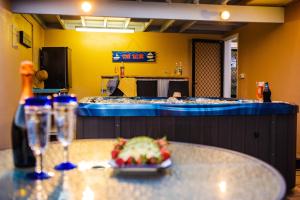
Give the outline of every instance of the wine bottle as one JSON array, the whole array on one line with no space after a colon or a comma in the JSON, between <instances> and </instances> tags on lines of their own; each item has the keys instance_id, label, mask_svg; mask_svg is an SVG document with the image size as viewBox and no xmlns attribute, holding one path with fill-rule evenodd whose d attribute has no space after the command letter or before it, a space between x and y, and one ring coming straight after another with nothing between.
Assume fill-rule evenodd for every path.
<instances>
[{"instance_id":1,"label":"wine bottle","mask_svg":"<svg viewBox=\"0 0 300 200\"><path fill-rule=\"evenodd\" d=\"M266 82L264 86L263 93L263 102L271 102L271 90L270 90L268 82Z\"/></svg>"},{"instance_id":2,"label":"wine bottle","mask_svg":"<svg viewBox=\"0 0 300 200\"><path fill-rule=\"evenodd\" d=\"M13 120L11 131L12 142L13 156L14 163L15 167L24 168L31 167L35 167L35 158L31 149L29 146L28 141L27 132L25 124L25 114L24 107L25 99L33 96L32 89L33 80L33 76L34 72L32 63L28 61L25 61L21 63L20 69L20 73L22 81L21 94L19 104Z\"/></svg>"},{"instance_id":3,"label":"wine bottle","mask_svg":"<svg viewBox=\"0 0 300 200\"><path fill-rule=\"evenodd\" d=\"M180 74L182 77L183 71L182 62L180 60L179 65L179 70L178 68L179 72L179 76Z\"/></svg>"},{"instance_id":4,"label":"wine bottle","mask_svg":"<svg viewBox=\"0 0 300 200\"><path fill-rule=\"evenodd\" d=\"M120 67L120 77L123 78L124 78L125 74L125 69L123 61L122 64Z\"/></svg>"}]
</instances>

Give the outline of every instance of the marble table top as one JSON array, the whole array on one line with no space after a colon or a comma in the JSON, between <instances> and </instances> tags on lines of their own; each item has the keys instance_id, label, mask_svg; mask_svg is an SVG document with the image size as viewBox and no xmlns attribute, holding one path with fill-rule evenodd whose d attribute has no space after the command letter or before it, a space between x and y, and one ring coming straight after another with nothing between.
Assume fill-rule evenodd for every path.
<instances>
[{"instance_id":1,"label":"marble table top","mask_svg":"<svg viewBox=\"0 0 300 200\"><path fill-rule=\"evenodd\" d=\"M53 167L62 161L63 155L62 147L57 143L52 143L49 145L44 158L45 169L54 173L54 176L50 179L42 181L29 181L24 178L28 170L14 169L12 162L12 154L11 150L0 151L0 199L70 199L74 200L79 199L171 199L197 199L248 200L246 199L264 200L283 199L286 188L283 178L276 170L267 164L252 157L232 151L214 147L182 143L172 142L169 147L172 153L172 159L173 165L168 169L161 172L146 174L132 174L120 173L107 166L107 162L110 158L110 152L113 146L114 140L77 140L72 143L70 147L70 159L79 166L77 169L62 173L54 170ZM104 166L104 168L91 168L94 166Z\"/></svg>"}]
</instances>

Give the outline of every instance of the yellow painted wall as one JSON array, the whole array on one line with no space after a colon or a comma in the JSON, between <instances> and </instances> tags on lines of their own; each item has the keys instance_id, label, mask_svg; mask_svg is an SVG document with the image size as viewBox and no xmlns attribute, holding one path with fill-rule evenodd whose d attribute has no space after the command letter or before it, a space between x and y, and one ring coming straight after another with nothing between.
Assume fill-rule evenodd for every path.
<instances>
[{"instance_id":1,"label":"yellow painted wall","mask_svg":"<svg viewBox=\"0 0 300 200\"><path fill-rule=\"evenodd\" d=\"M300 1L287 7L286 10L285 23L281 25L255 24L250 24L237 31L239 34L239 53L238 57L239 69L239 73L245 73L247 77L243 80L239 80L238 84L239 86L238 90L240 98L255 98L255 85L256 81L269 81L273 100L277 100L286 101L300 105ZM297 151L300 155L300 130L298 129L298 140ZM300 126L300 119L298 118L298 128Z\"/></svg>"},{"instance_id":2,"label":"yellow painted wall","mask_svg":"<svg viewBox=\"0 0 300 200\"><path fill-rule=\"evenodd\" d=\"M100 95L100 75L115 75L115 66L119 67L121 63L112 63L112 50L129 51L155 51L157 54L157 63L125 63L125 75L150 76L170 76L174 74L175 62L182 61L184 67L183 76L191 78L191 38L204 38L219 39L220 36L197 35L181 34L153 33L140 33L128 34L106 33L96 33L78 32L70 30L47 30L45 33L45 46L66 46L72 49L72 73L73 87L70 92L77 94L79 98L86 96L95 96Z\"/></svg>"},{"instance_id":3,"label":"yellow painted wall","mask_svg":"<svg viewBox=\"0 0 300 200\"><path fill-rule=\"evenodd\" d=\"M37 64L38 58L38 48L43 46L44 40L44 32L42 28L28 15L23 15L34 25L32 26L20 15L16 15L11 13L6 5L4 5L4 1L0 1L0 70L0 94L2 94L0 100L0 108L1 112L0 117L0 149L8 148L10 145L10 130L14 112L15 112L20 94L20 81L18 69L19 69L19 65L22 60L33 60L35 64ZM19 44L17 49L12 48L12 26L14 23L19 30L24 30L28 34L33 36L34 45L33 49L31 48L26 48Z\"/></svg>"}]
</instances>

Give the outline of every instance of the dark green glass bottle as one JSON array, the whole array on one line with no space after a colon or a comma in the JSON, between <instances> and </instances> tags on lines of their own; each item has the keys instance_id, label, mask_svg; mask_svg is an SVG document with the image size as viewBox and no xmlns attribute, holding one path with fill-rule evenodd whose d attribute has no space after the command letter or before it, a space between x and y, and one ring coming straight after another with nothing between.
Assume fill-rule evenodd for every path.
<instances>
[{"instance_id":1,"label":"dark green glass bottle","mask_svg":"<svg viewBox=\"0 0 300 200\"><path fill-rule=\"evenodd\" d=\"M271 90L270 90L268 82L265 82L263 92L263 102L271 102Z\"/></svg>"}]
</instances>

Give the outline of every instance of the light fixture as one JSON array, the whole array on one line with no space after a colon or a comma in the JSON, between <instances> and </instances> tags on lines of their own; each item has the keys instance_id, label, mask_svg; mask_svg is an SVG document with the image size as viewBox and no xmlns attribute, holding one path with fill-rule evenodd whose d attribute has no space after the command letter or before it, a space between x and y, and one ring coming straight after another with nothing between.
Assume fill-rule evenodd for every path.
<instances>
[{"instance_id":1,"label":"light fixture","mask_svg":"<svg viewBox=\"0 0 300 200\"><path fill-rule=\"evenodd\" d=\"M223 10L220 14L221 19L226 20L228 20L230 17L230 12L226 10L224 12Z\"/></svg>"},{"instance_id":2,"label":"light fixture","mask_svg":"<svg viewBox=\"0 0 300 200\"><path fill-rule=\"evenodd\" d=\"M109 28L102 28L86 27L76 27L75 30L81 32L99 32L116 33L134 33L134 29L125 29Z\"/></svg>"},{"instance_id":3,"label":"light fixture","mask_svg":"<svg viewBox=\"0 0 300 200\"><path fill-rule=\"evenodd\" d=\"M85 1L81 4L81 8L85 13L86 11L86 13L91 11L92 7L91 3L87 1Z\"/></svg>"}]
</instances>

